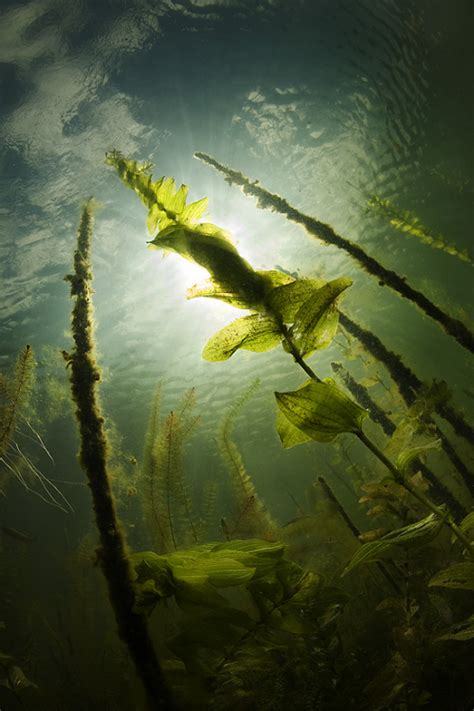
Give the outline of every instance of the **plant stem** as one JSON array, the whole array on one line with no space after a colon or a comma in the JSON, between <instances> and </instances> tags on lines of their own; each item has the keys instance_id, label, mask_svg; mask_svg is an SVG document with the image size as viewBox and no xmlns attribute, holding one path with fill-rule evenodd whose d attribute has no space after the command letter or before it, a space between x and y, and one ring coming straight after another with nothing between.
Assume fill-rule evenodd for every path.
<instances>
[{"instance_id":1,"label":"plant stem","mask_svg":"<svg viewBox=\"0 0 474 711\"><path fill-rule=\"evenodd\" d=\"M376 444L361 431L355 435L384 465L389 470L397 484L401 486L426 507L442 519L444 522L452 531L472 558L474 558L474 547L460 528L455 522L451 513L446 506L441 507L432 502L428 496L409 482L395 464L389 460ZM307 365L292 338L290 331L284 324L280 323L281 329L287 349L292 354L294 359L312 379L317 382L322 382L313 370Z\"/></svg>"},{"instance_id":2,"label":"plant stem","mask_svg":"<svg viewBox=\"0 0 474 711\"><path fill-rule=\"evenodd\" d=\"M455 522L450 511L433 503L425 493L413 485L404 477L402 473L384 454L373 441L368 438L363 432L357 434L359 439L366 447L370 449L373 453L390 471L393 475L395 481L426 507L438 516L442 518L446 524L460 541L468 552L474 559L474 548L467 537Z\"/></svg>"}]
</instances>

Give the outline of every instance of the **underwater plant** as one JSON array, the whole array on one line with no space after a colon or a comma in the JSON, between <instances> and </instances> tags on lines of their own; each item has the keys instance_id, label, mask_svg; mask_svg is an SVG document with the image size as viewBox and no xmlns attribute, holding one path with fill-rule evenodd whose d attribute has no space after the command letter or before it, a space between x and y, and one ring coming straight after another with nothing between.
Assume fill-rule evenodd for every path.
<instances>
[{"instance_id":1,"label":"underwater plant","mask_svg":"<svg viewBox=\"0 0 474 711\"><path fill-rule=\"evenodd\" d=\"M149 614L162 608L166 601L174 600L182 615L178 622L178 628L166 641L166 646L182 663L181 675L176 669L175 679L176 691L184 708L222 708L225 699L228 705L229 693L237 708L267 708L257 702L265 675L279 676L281 666L279 661L282 650L286 649L293 663L307 664L307 676L316 677L316 686L322 694L323 659L329 652L329 640L335 641L334 626L348 597L339 590L326 586L320 577L284 557L285 544L254 539L234 540L223 543L209 543L163 555L148 551L136 553L132 557L137 573L138 594L137 605ZM330 638L319 640L320 667L312 670L309 651L322 631ZM189 675L200 683L190 687L194 698L189 698ZM231 588L235 591L231 603L226 595Z\"/></svg>"},{"instance_id":2,"label":"underwater plant","mask_svg":"<svg viewBox=\"0 0 474 711\"><path fill-rule=\"evenodd\" d=\"M266 508L258 493L250 475L246 468L238 448L231 438L231 433L237 416L241 409L259 385L259 380L257 379L247 387L241 395L237 398L224 418L220 429L219 440L219 447L228 471L236 502L236 509L230 520L221 519L221 526L227 539L235 538L243 535L248 536L257 536L270 540L275 540L278 536L278 526Z\"/></svg>"},{"instance_id":3,"label":"underwater plant","mask_svg":"<svg viewBox=\"0 0 474 711\"><path fill-rule=\"evenodd\" d=\"M193 513L189 486L182 467L183 446L199 424L199 416L194 416L195 398L194 387L186 392L177 411L172 411L162 420L160 412L161 387L158 386L153 398L145 440L140 477L146 528L153 542L153 549L162 553L170 552L191 542L195 544L199 542L199 521Z\"/></svg>"},{"instance_id":4,"label":"underwater plant","mask_svg":"<svg viewBox=\"0 0 474 711\"><path fill-rule=\"evenodd\" d=\"M333 370L342 381L358 403L369 412L369 415L373 421L380 425L385 434L392 438L396 435L397 427L390 417L373 399L365 387L356 381L341 363L332 362L331 366ZM441 501L446 501L455 515L466 514L467 510L461 502L457 500L447 486L443 484L421 459L416 462L416 466L430 484L436 499ZM432 424L441 446L450 453L451 446L440 430L431 418L427 406L418 416L422 416L425 427L428 423ZM471 489L473 480L466 471L461 461L460 471L468 489ZM454 452L454 462L460 461L456 452ZM436 405L433 401L432 408Z\"/></svg>"},{"instance_id":5,"label":"underwater plant","mask_svg":"<svg viewBox=\"0 0 474 711\"><path fill-rule=\"evenodd\" d=\"M368 210L384 217L388 218L390 224L400 231L414 237L433 248L441 250L448 254L474 266L474 261L472 257L466 249L460 250L454 245L447 243L441 235L433 235L420 221L414 214L408 211L399 209L388 200L374 194L367 202Z\"/></svg>"},{"instance_id":6,"label":"underwater plant","mask_svg":"<svg viewBox=\"0 0 474 711\"><path fill-rule=\"evenodd\" d=\"M212 278L202 287L194 287L188 294L189 299L199 296L217 298L253 313L236 320L213 335L204 348L203 357L211 361L225 361L240 348L258 352L267 351L281 344L310 378L295 391L275 394L279 411L277 427L283 447L291 447L310 440L330 442L340 433L352 433L389 471L389 478L410 493L412 497L431 512L427 519L413 525L413 539L419 538L419 528L439 531L443 524L450 528L469 556L474 557L474 548L445 505L437 506L422 490L409 480L409 467L421 452L418 446L398 453L396 464L363 431L363 423L368 414L330 379L321 380L304 358L329 345L336 334L338 323L337 299L353 283L349 278L340 277L322 285L319 281L295 278L276 270L264 272L254 270L240 255L226 232L213 224L198 222L206 207L205 199L186 205L187 187L183 185L177 190L173 179L163 177L153 183L149 164L139 164L115 151L108 154L106 162L115 168L124 184L135 191L148 209L147 225L151 236L150 245L155 248L171 250L207 269ZM409 526L403 533L404 541L410 537L411 530Z\"/></svg>"},{"instance_id":7,"label":"underwater plant","mask_svg":"<svg viewBox=\"0 0 474 711\"><path fill-rule=\"evenodd\" d=\"M92 496L97 527L100 535L100 547L97 551L97 557L108 585L109 596L115 615L119 636L126 645L147 693L150 708L173 707L153 645L144 616L134 610L135 594L132 569L123 530L119 524L108 472L108 450L103 417L98 397L97 386L101 376L95 357L94 326L92 304L92 270L90 256L93 227L93 200L89 199L82 211L77 237L77 246L74 256L74 273L64 277L71 285L71 295L75 300L72 315L72 332L75 348L71 353L62 352L70 370L71 386L80 433L80 461L87 477Z\"/></svg>"},{"instance_id":8,"label":"underwater plant","mask_svg":"<svg viewBox=\"0 0 474 711\"><path fill-rule=\"evenodd\" d=\"M380 284L387 286L414 303L428 316L439 323L448 335L454 338L466 349L474 354L474 333L463 323L447 314L424 294L407 283L406 279L395 272L387 269L379 262L368 254L358 245L336 233L330 226L300 212L279 195L273 194L261 186L258 181L252 181L240 172L234 170L220 163L212 157L202 152L196 152L195 157L224 175L226 182L232 185L238 185L246 195L250 195L256 198L258 207L271 210L284 215L290 220L303 226L310 235L315 237L326 244L332 245L348 253L352 258L356 260L365 271L378 279Z\"/></svg>"},{"instance_id":9,"label":"underwater plant","mask_svg":"<svg viewBox=\"0 0 474 711\"><path fill-rule=\"evenodd\" d=\"M36 444L51 461L52 457L41 436L31 422L31 399L35 367L35 363L32 346L27 345L20 351L11 374L0 373L0 490L3 494L8 479L11 475L20 483L27 493L35 495L45 503L66 512L72 510L71 505L52 480L48 478L27 454L21 440L27 440Z\"/></svg>"}]
</instances>

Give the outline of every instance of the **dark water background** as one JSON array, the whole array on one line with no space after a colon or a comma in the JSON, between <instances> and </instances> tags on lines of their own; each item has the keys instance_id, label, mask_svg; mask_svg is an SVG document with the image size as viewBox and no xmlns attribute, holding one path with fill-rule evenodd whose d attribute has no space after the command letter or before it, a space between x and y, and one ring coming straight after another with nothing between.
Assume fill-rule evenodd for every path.
<instances>
[{"instance_id":1,"label":"dark water background","mask_svg":"<svg viewBox=\"0 0 474 711\"><path fill-rule=\"evenodd\" d=\"M21 576L22 604L40 608L40 601L62 594L65 552L82 538L91 524L90 502L76 458L78 444L59 350L70 347L70 302L63 278L70 270L80 208L87 195L98 200L93 260L99 360L104 374L102 397L126 476L135 476L129 457L140 457L151 397L157 380L163 383L164 412L174 408L185 390L194 385L202 423L186 456L197 498L201 481L226 477L216 444L216 429L239 391L258 376L262 384L236 424L235 438L262 497L281 524L296 514L292 495L301 501L316 474L326 474L335 449L327 444L282 451L275 431L273 391L297 387L302 377L283 350L262 355L239 351L228 363L205 363L200 354L206 339L235 316L232 307L204 300L185 301L185 289L206 277L175 255L163 257L146 249L145 212L137 199L104 164L104 152L116 148L137 159L154 161L156 175L170 175L189 186L192 199L209 196L210 221L231 230L242 254L259 270L280 266L301 276L350 276L355 280L344 301L344 310L382 338L388 347L400 353L423 381L446 380L467 415L473 412L472 360L467 352L410 304L361 271L345 254L309 238L302 229L276 214L257 209L255 203L192 155L202 150L286 198L294 207L327 223L420 289L451 315L473 328L473 267L394 229L387 219L367 210L367 200L374 194L416 214L422 223L460 249L472 249L473 196L472 3L467 0L338 0L296 1L207 0L112 2L71 2L44 0L20 3L2 1L0 8L0 366L5 371L26 342L33 346L38 363L35 421L56 465L30 443L25 445L47 477L76 483L59 484L75 511L66 515L29 494L13 479L0 503L1 524L29 530L37 539L27 551L6 539L0 544L15 556L25 556ZM349 361L343 337L310 361L322 376L331 375L330 361L341 359L358 378L383 377L370 391L401 418L401 403L385 374L370 359ZM29 637L23 610L15 609L7 639ZM122 507L132 541L139 509L132 497ZM216 522L216 537L227 505L224 491ZM352 460L368 466L357 446L350 445ZM364 520L354 501L348 502L356 519Z\"/></svg>"}]
</instances>

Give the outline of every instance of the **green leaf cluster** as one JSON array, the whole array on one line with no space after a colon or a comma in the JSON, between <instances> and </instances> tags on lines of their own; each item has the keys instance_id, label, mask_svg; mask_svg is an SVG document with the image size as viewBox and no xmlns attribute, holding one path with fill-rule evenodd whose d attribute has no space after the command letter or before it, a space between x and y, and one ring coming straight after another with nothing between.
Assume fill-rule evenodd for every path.
<instances>
[{"instance_id":1,"label":"green leaf cluster","mask_svg":"<svg viewBox=\"0 0 474 711\"><path fill-rule=\"evenodd\" d=\"M178 604L185 610L196 605L207 607L226 605L226 600L217 593L218 589L248 584L251 580L268 575L275 567L280 566L284 550L284 544L251 539L249 540L236 540L220 544L210 543L196 546L166 555L159 555L150 551L132 554L132 563L136 571L142 609L146 607L153 607L158 601L174 595Z\"/></svg>"}]
</instances>

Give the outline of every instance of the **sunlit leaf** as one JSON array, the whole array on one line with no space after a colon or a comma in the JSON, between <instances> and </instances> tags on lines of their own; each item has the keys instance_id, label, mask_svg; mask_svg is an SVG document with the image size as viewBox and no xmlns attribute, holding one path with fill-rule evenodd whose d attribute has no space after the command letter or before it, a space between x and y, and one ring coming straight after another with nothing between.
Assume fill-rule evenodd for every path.
<instances>
[{"instance_id":1,"label":"sunlit leaf","mask_svg":"<svg viewBox=\"0 0 474 711\"><path fill-rule=\"evenodd\" d=\"M336 309L336 301L340 294L352 284L352 280L344 276L327 283L305 300L296 314L292 329L292 334L298 349L303 356L308 354L315 350L322 349L330 345L336 333L338 324L338 313Z\"/></svg>"},{"instance_id":2,"label":"sunlit leaf","mask_svg":"<svg viewBox=\"0 0 474 711\"><path fill-rule=\"evenodd\" d=\"M344 392L340 390L331 378L324 381L318 382L311 381L306 385L295 391L286 393L275 393L278 405L281 411L291 423L314 440L326 442L334 439L339 433L348 432L357 433L361 431L363 419L369 414L348 397Z\"/></svg>"},{"instance_id":3,"label":"sunlit leaf","mask_svg":"<svg viewBox=\"0 0 474 711\"><path fill-rule=\"evenodd\" d=\"M423 545L431 541L439 532L443 524L443 518L433 513L425 518L417 522L393 531L372 542L366 543L358 549L343 572L344 576L360 564L379 560L383 558L396 555L406 547L419 546Z\"/></svg>"},{"instance_id":4,"label":"sunlit leaf","mask_svg":"<svg viewBox=\"0 0 474 711\"><path fill-rule=\"evenodd\" d=\"M311 436L307 434L293 424L281 410L278 410L276 420L276 428L282 444L284 448L289 448L311 441Z\"/></svg>"},{"instance_id":5,"label":"sunlit leaf","mask_svg":"<svg viewBox=\"0 0 474 711\"><path fill-rule=\"evenodd\" d=\"M203 198L190 204L185 206L181 213L181 220L182 222L191 224L199 220L202 216L206 210L208 205L208 197Z\"/></svg>"},{"instance_id":6,"label":"sunlit leaf","mask_svg":"<svg viewBox=\"0 0 474 711\"><path fill-rule=\"evenodd\" d=\"M187 290L186 297L188 299L198 298L201 297L218 299L237 308L246 309L252 308L252 304L248 300L242 293L238 293L232 292L228 289L224 289L221 285L217 284L211 279L201 284L197 284Z\"/></svg>"},{"instance_id":7,"label":"sunlit leaf","mask_svg":"<svg viewBox=\"0 0 474 711\"><path fill-rule=\"evenodd\" d=\"M474 562L460 562L440 571L434 576L430 580L428 584L431 587L441 587L459 589L474 590Z\"/></svg>"},{"instance_id":8,"label":"sunlit leaf","mask_svg":"<svg viewBox=\"0 0 474 711\"><path fill-rule=\"evenodd\" d=\"M270 307L275 311L280 314L285 323L293 323L297 313L301 306L306 301L325 284L323 280L305 279L292 279L290 276L291 281L275 288L271 290L267 297Z\"/></svg>"},{"instance_id":9,"label":"sunlit leaf","mask_svg":"<svg viewBox=\"0 0 474 711\"><path fill-rule=\"evenodd\" d=\"M282 339L277 324L271 318L257 314L253 314L238 319L229 324L212 336L208 341L203 351L203 359L214 362L228 359L240 348L256 352L264 352L277 346Z\"/></svg>"}]
</instances>

